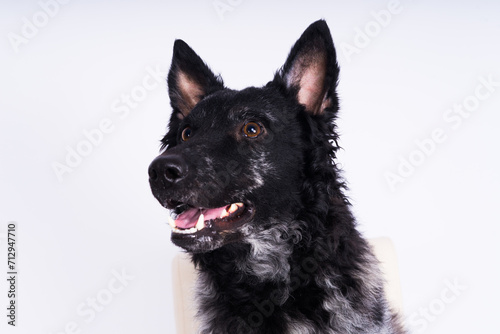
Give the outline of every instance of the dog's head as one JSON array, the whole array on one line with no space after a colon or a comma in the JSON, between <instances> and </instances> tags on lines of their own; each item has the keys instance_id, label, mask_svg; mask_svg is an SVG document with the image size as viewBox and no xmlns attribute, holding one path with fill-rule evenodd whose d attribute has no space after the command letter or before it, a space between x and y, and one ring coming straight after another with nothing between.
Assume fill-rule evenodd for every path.
<instances>
[{"instance_id":1,"label":"dog's head","mask_svg":"<svg viewBox=\"0 0 500 334\"><path fill-rule=\"evenodd\" d=\"M338 73L335 51L328 27L324 21L316 21L306 30L293 47L284 65L267 85L261 88L250 87L239 91L225 88L221 78L215 75L194 51L180 39L175 42L172 63L168 78L169 95L173 109L167 133L162 141L164 151L149 166L150 183L153 194L162 205L171 210L172 240L175 244L193 253L211 251L229 243L243 241L252 226L265 227L275 221L292 220L298 213L312 187L304 188L304 179L311 178L314 168L308 159L315 154L314 142L323 142L333 139L328 133L334 126L326 124L334 117L338 104L335 89ZM316 166L317 171L323 166Z\"/></svg>"}]
</instances>

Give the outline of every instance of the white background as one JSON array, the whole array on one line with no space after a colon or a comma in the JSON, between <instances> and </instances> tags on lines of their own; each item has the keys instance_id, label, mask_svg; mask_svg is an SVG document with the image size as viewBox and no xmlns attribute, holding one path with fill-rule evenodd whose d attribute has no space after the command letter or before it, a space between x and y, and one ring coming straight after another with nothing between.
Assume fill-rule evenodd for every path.
<instances>
[{"instance_id":1,"label":"white background","mask_svg":"<svg viewBox=\"0 0 500 334\"><path fill-rule=\"evenodd\" d=\"M146 167L157 154L170 112L165 80L153 81L148 72L157 68L167 74L174 39L183 38L233 88L264 85L284 62L290 47L310 23L324 17L331 28L341 68L339 128L343 150L338 158L350 186L349 194L362 231L367 237L388 236L396 243L399 261L406 319L414 333L499 333L499 214L500 160L498 156L500 116L500 1L403 1L391 7L388 1L264 1L260 0L140 1L70 1L55 8L54 1L0 1L0 248L0 268L5 273L6 226L9 221L18 222L18 327L6 326L7 280L0 280L0 332L18 333L172 333L173 314L170 260L179 250L170 243L165 212L150 194ZM89 153L59 180L53 168L54 163L66 164L67 152L79 148ZM89 149L84 132L95 130L106 118L111 129ZM449 109L468 102L471 110L469 117L445 121ZM427 142L437 128L446 139L428 147L426 156L415 142ZM105 305L91 317L87 303L98 296L107 296ZM133 107L124 107L123 95L145 93ZM392 188L386 178L389 173L398 173L398 168L406 175ZM114 270L134 277L122 286L114 280ZM390 8L398 8L384 21L376 21L376 13L387 13ZM489 91L481 85L480 77L496 82ZM231 7L220 13L214 5L223 3ZM400 166L412 158L417 167ZM144 79L150 90L142 88Z\"/></svg>"}]
</instances>

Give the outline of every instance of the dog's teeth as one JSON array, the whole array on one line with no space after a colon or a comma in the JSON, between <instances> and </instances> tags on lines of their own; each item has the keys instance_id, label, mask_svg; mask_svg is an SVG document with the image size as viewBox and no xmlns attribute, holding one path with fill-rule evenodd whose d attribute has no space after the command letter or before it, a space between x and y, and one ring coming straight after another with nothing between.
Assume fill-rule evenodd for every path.
<instances>
[{"instance_id":1,"label":"dog's teeth","mask_svg":"<svg viewBox=\"0 0 500 334\"><path fill-rule=\"evenodd\" d=\"M226 207L222 212L220 216L220 218L224 218L230 215L229 214Z\"/></svg>"},{"instance_id":2,"label":"dog's teeth","mask_svg":"<svg viewBox=\"0 0 500 334\"><path fill-rule=\"evenodd\" d=\"M228 213L231 214L237 211L239 207L235 204L231 204L231 206L229 208Z\"/></svg>"},{"instance_id":3,"label":"dog's teeth","mask_svg":"<svg viewBox=\"0 0 500 334\"><path fill-rule=\"evenodd\" d=\"M168 217L168 221L169 225L173 228L176 228L175 222L173 218L169 216Z\"/></svg>"},{"instance_id":4,"label":"dog's teeth","mask_svg":"<svg viewBox=\"0 0 500 334\"><path fill-rule=\"evenodd\" d=\"M203 213L199 216L195 229L194 227L195 231L203 229L205 226L204 221L204 217Z\"/></svg>"}]
</instances>

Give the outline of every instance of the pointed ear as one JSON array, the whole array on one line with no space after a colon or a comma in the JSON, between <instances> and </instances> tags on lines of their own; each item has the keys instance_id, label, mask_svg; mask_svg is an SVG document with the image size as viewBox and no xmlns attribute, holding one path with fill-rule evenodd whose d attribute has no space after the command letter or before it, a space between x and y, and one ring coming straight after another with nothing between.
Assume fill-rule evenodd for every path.
<instances>
[{"instance_id":1,"label":"pointed ear","mask_svg":"<svg viewBox=\"0 0 500 334\"><path fill-rule=\"evenodd\" d=\"M216 76L195 52L182 40L176 40L174 44L172 64L168 76L168 87L172 108L179 119L186 117L198 102L206 96L216 91L224 88L223 82L221 78Z\"/></svg>"},{"instance_id":2,"label":"pointed ear","mask_svg":"<svg viewBox=\"0 0 500 334\"><path fill-rule=\"evenodd\" d=\"M288 57L283 67L275 76L275 80L285 84L287 88L295 93L298 102L305 106L306 111L316 115L323 114L326 108L333 107L335 111L338 107L337 95L335 90L338 78L339 71L336 58L336 54L329 28L324 20L319 20L309 26L292 48Z\"/></svg>"}]
</instances>

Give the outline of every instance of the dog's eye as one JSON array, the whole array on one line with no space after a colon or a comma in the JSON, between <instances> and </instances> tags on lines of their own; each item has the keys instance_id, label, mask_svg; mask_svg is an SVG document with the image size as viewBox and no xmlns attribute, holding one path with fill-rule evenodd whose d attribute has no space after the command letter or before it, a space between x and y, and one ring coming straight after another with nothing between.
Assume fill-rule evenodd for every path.
<instances>
[{"instance_id":1,"label":"dog's eye","mask_svg":"<svg viewBox=\"0 0 500 334\"><path fill-rule=\"evenodd\" d=\"M249 122L244 125L243 129L242 129L245 136L251 138L255 138L259 136L262 132L262 129L260 125L255 122Z\"/></svg>"},{"instance_id":2,"label":"dog's eye","mask_svg":"<svg viewBox=\"0 0 500 334\"><path fill-rule=\"evenodd\" d=\"M189 140L192 135L192 129L188 126L182 131L181 136L181 138L184 142L185 141Z\"/></svg>"}]
</instances>

